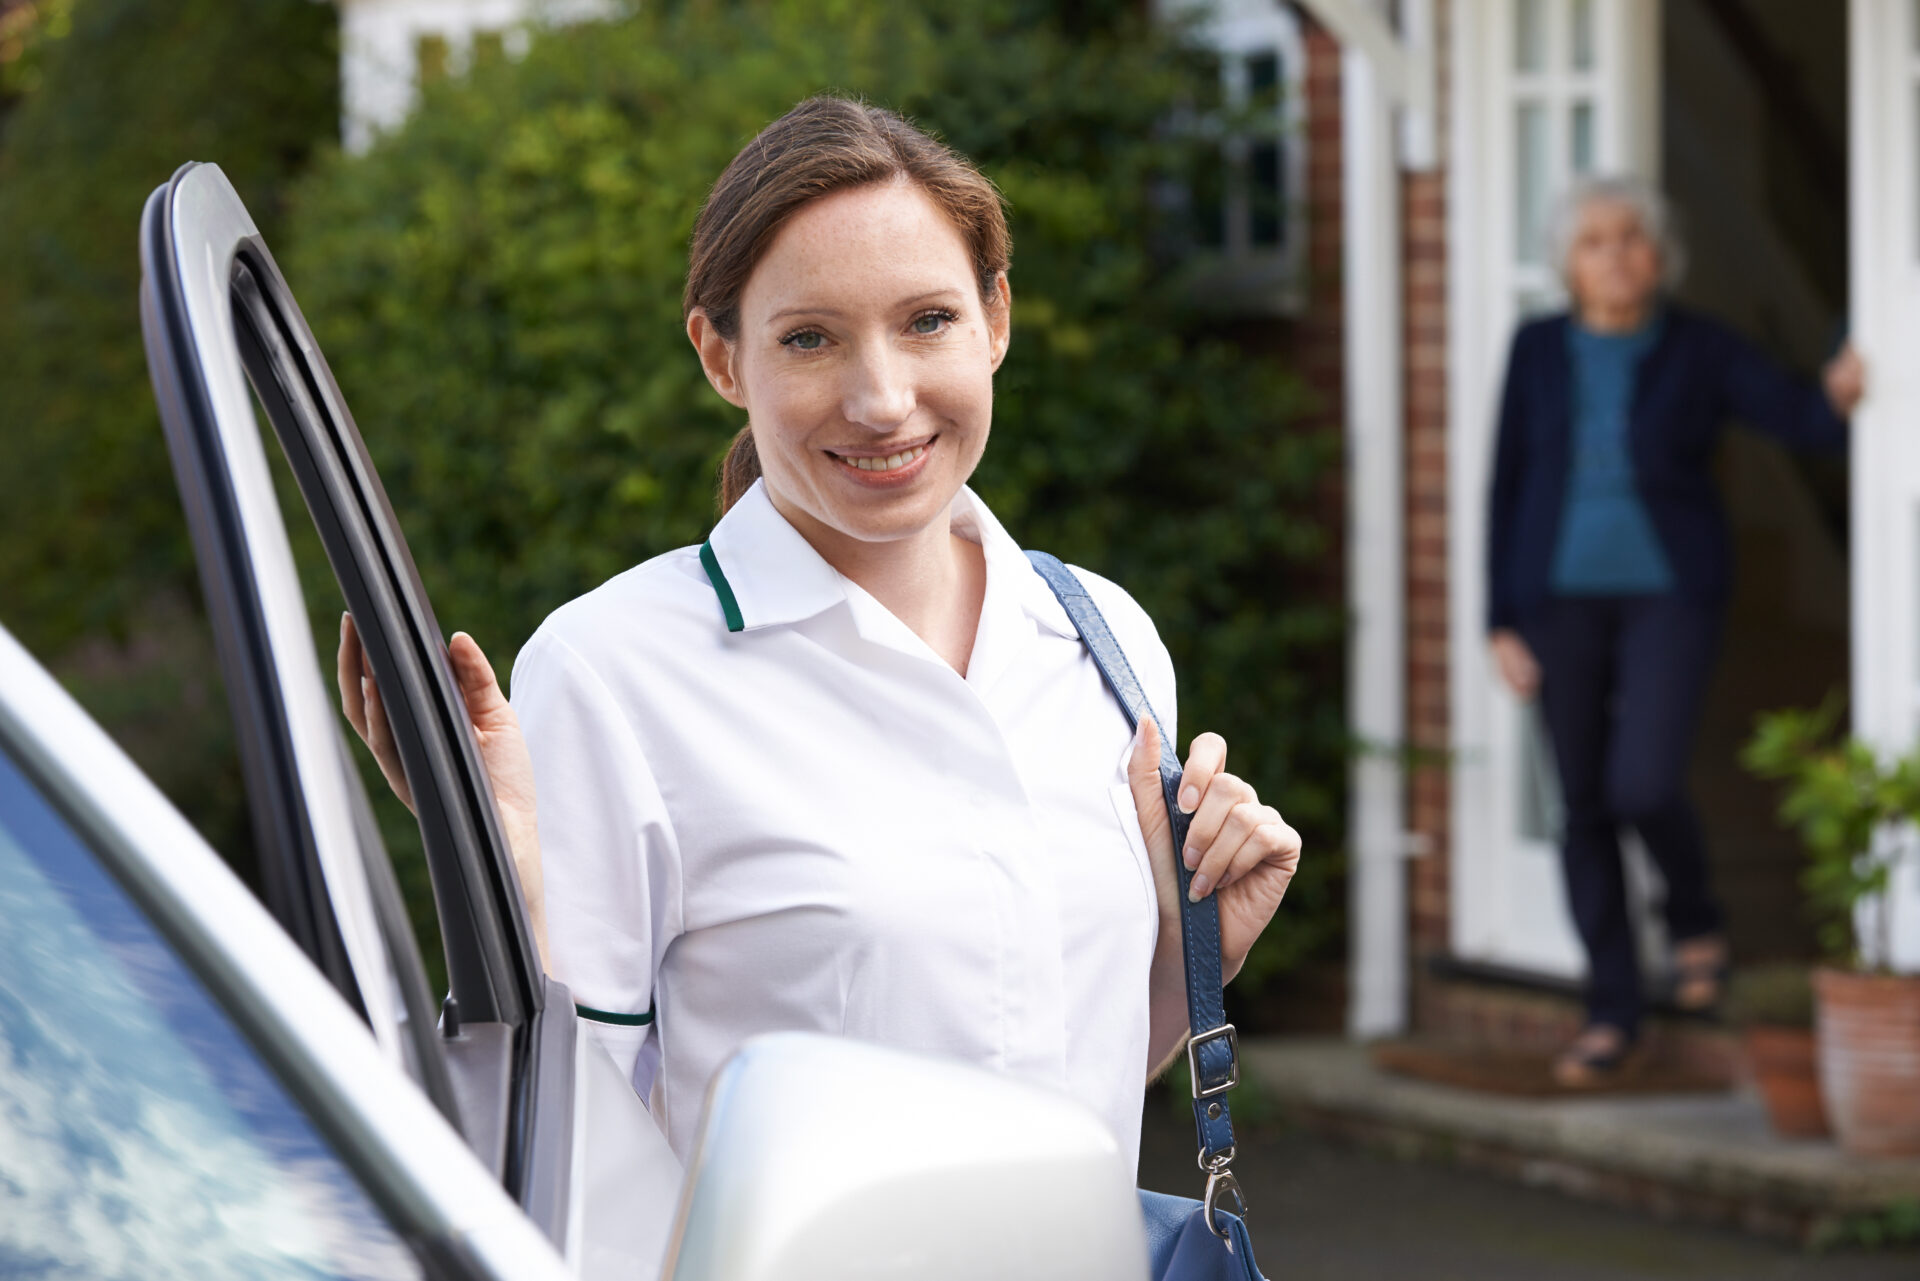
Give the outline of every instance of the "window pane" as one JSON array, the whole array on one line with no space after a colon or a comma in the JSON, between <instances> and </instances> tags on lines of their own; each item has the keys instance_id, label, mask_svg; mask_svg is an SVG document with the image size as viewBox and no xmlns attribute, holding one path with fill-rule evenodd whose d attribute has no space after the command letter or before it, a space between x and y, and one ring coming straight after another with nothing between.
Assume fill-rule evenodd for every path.
<instances>
[{"instance_id":1,"label":"window pane","mask_svg":"<svg viewBox=\"0 0 1920 1281\"><path fill-rule=\"evenodd\" d=\"M1574 70L1581 71L1591 70L1595 64L1593 7L1592 0L1572 0L1570 13L1571 25L1571 63Z\"/></svg>"},{"instance_id":2,"label":"window pane","mask_svg":"<svg viewBox=\"0 0 1920 1281\"><path fill-rule=\"evenodd\" d=\"M1541 239L1547 205L1550 159L1549 118L1547 108L1540 103L1523 103L1516 109L1516 164L1515 257L1521 263L1539 263L1543 258Z\"/></svg>"},{"instance_id":3,"label":"window pane","mask_svg":"<svg viewBox=\"0 0 1920 1281\"><path fill-rule=\"evenodd\" d=\"M1594 107L1590 101L1578 101L1572 105L1570 120L1570 136L1569 141L1572 172L1577 175L1591 172L1593 168L1594 130Z\"/></svg>"},{"instance_id":4,"label":"window pane","mask_svg":"<svg viewBox=\"0 0 1920 1281\"><path fill-rule=\"evenodd\" d=\"M205 1281L247 1278L419 1278L417 1262L201 985L61 818L5 756L0 756L0 1104L0 1178L8 1208L0 1217L0 1274Z\"/></svg>"},{"instance_id":5,"label":"window pane","mask_svg":"<svg viewBox=\"0 0 1920 1281\"><path fill-rule=\"evenodd\" d=\"M1249 156L1250 245L1254 250L1274 249L1282 246L1284 234L1284 202L1286 197L1282 148L1278 140L1253 143Z\"/></svg>"},{"instance_id":6,"label":"window pane","mask_svg":"<svg viewBox=\"0 0 1920 1281\"><path fill-rule=\"evenodd\" d=\"M1270 110L1276 108L1280 101L1280 59L1276 51L1263 51L1247 57L1248 97L1249 107L1254 110Z\"/></svg>"},{"instance_id":7,"label":"window pane","mask_svg":"<svg viewBox=\"0 0 1920 1281\"><path fill-rule=\"evenodd\" d=\"M1523 73L1542 72L1547 67L1547 0L1515 0L1515 69Z\"/></svg>"}]
</instances>

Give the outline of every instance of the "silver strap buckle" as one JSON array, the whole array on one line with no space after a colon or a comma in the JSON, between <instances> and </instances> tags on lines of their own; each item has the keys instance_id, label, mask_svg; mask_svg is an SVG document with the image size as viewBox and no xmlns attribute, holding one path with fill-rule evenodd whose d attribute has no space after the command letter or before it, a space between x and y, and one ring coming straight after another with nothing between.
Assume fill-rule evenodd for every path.
<instances>
[{"instance_id":1,"label":"silver strap buckle","mask_svg":"<svg viewBox=\"0 0 1920 1281\"><path fill-rule=\"evenodd\" d=\"M1193 1099L1204 1099L1225 1093L1237 1086L1240 1080L1236 1029L1229 1023L1192 1036L1187 1043L1187 1055ZM1197 1052L1202 1045L1222 1038L1226 1040L1230 1055L1228 1077L1223 1083L1211 1086L1203 1085L1201 1069Z\"/></svg>"},{"instance_id":2,"label":"silver strap buckle","mask_svg":"<svg viewBox=\"0 0 1920 1281\"><path fill-rule=\"evenodd\" d=\"M1224 1240L1228 1238L1228 1233L1220 1226L1215 1211L1224 1208L1244 1220L1247 1214L1246 1202L1235 1177L1227 1167L1232 1159L1232 1151L1228 1150L1207 1166L1207 1179L1203 1203L1207 1227L1217 1236ZM1229 1198L1231 1203L1223 1205Z\"/></svg>"}]
</instances>

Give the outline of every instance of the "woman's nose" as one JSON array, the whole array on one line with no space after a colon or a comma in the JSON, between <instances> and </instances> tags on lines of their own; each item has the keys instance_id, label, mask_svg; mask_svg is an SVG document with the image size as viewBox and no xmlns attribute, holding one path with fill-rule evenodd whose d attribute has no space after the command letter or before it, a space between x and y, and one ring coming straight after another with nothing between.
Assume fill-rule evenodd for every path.
<instances>
[{"instance_id":1,"label":"woman's nose","mask_svg":"<svg viewBox=\"0 0 1920 1281\"><path fill-rule=\"evenodd\" d=\"M849 370L844 396L843 413L849 422L883 432L896 428L911 416L916 406L916 399L909 371L894 352L881 348L863 353Z\"/></svg>"}]
</instances>

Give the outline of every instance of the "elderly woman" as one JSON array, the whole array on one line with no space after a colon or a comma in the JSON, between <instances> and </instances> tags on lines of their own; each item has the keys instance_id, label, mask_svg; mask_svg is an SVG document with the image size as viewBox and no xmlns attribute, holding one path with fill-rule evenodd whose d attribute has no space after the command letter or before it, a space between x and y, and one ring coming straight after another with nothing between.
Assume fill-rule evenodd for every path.
<instances>
[{"instance_id":1,"label":"elderly woman","mask_svg":"<svg viewBox=\"0 0 1920 1281\"><path fill-rule=\"evenodd\" d=\"M1722 424L1733 417L1798 449L1843 449L1848 417L1864 393L1863 363L1849 346L1824 368L1821 387L1803 384L1730 330L1665 298L1682 265L1665 203L1657 193L1629 178L1586 180L1562 203L1552 243L1570 298L1569 311L1523 324L1514 339L1501 406L1489 525L1491 650L1500 676L1522 700L1539 696L1566 803L1562 851L1568 899L1589 960L1587 1025L1554 1061L1555 1078L1569 1088L1601 1084L1622 1071L1636 1042L1643 1000L1617 835L1622 825L1636 829L1663 875L1678 1007L1702 1012L1717 1004L1728 960L1721 915L1712 891L1702 830L1684 787L1690 750L1730 583L1730 546L1709 468Z\"/></svg>"}]
</instances>

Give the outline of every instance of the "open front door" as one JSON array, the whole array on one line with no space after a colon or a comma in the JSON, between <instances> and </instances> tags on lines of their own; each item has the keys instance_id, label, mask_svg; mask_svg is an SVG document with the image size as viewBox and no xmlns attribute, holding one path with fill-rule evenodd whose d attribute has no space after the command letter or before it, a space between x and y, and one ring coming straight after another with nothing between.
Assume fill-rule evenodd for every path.
<instances>
[{"instance_id":1,"label":"open front door","mask_svg":"<svg viewBox=\"0 0 1920 1281\"><path fill-rule=\"evenodd\" d=\"M1449 510L1452 712L1454 721L1452 947L1456 957L1485 965L1570 980L1584 974L1585 961L1568 912L1559 864L1556 777L1543 732L1533 715L1496 682L1486 648L1485 522L1496 410L1511 335L1524 317L1565 305L1556 269L1547 259L1544 229L1553 202L1572 180L1589 171L1659 176L1660 0L1476 0L1453 6L1452 117L1448 194L1450 235Z\"/></svg>"},{"instance_id":2,"label":"open front door","mask_svg":"<svg viewBox=\"0 0 1920 1281\"><path fill-rule=\"evenodd\" d=\"M1889 755L1911 750L1920 736L1920 366L1920 119L1920 0L1851 0L1849 41L1849 150L1852 335L1869 368L1869 395L1855 414L1851 449L1851 552L1852 716L1855 730ZM1911 849L1894 877L1891 961L1901 969L1920 970L1920 860Z\"/></svg>"}]
</instances>

